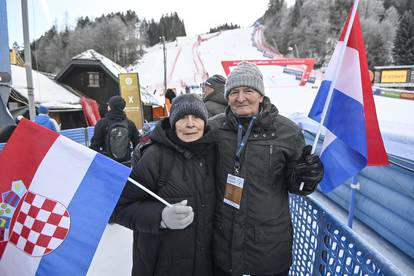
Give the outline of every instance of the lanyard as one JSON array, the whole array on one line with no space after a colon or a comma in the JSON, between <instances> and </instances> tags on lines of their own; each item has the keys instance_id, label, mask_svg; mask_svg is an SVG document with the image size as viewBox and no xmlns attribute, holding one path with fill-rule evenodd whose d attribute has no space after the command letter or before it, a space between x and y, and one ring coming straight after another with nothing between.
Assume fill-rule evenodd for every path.
<instances>
[{"instance_id":1,"label":"lanyard","mask_svg":"<svg viewBox=\"0 0 414 276\"><path fill-rule=\"evenodd\" d=\"M243 135L243 125L241 124L238 125L237 140L237 146L235 158L234 174L238 176L241 162L240 158L243 151L244 150L253 127L253 124L256 118L254 115L250 120L248 127L244 136Z\"/></svg>"}]
</instances>

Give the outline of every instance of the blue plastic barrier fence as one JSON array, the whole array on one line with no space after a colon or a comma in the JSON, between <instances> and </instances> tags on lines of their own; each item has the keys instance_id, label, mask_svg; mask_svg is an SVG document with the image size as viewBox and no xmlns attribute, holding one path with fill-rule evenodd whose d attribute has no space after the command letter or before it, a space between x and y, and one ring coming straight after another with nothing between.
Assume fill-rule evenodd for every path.
<instances>
[{"instance_id":1,"label":"blue plastic barrier fence","mask_svg":"<svg viewBox=\"0 0 414 276\"><path fill-rule=\"evenodd\" d=\"M328 213L317 203L312 198L294 195L290 195L290 206L294 231L293 252L293 263L290 270L290 275L294 276L301 275L403 275L398 269L364 242L358 236L353 233L351 229Z\"/></svg>"},{"instance_id":2,"label":"blue plastic barrier fence","mask_svg":"<svg viewBox=\"0 0 414 276\"><path fill-rule=\"evenodd\" d=\"M88 139L86 139L87 129L85 128L76 128L72 129L69 129L60 131L60 134L71 139L72 140L83 145L88 146Z\"/></svg>"},{"instance_id":3,"label":"blue plastic barrier fence","mask_svg":"<svg viewBox=\"0 0 414 276\"><path fill-rule=\"evenodd\" d=\"M414 211L414 161L390 155L388 155L391 165L383 167L367 167L358 174L358 181L361 187L355 193L355 217L375 231L386 240L393 244L411 258L414 258L414 219L413 215ZM338 187L332 192L323 194L347 210L350 203L351 189L349 180L346 183ZM314 135L305 131L305 139L309 145L313 143ZM320 149L320 144L318 144L317 153Z\"/></svg>"}]
</instances>

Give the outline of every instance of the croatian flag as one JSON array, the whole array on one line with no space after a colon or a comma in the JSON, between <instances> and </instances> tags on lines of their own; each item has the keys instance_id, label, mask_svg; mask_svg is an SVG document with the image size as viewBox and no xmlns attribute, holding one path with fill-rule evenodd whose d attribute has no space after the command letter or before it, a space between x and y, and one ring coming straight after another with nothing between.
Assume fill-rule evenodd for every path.
<instances>
[{"instance_id":1,"label":"croatian flag","mask_svg":"<svg viewBox=\"0 0 414 276\"><path fill-rule=\"evenodd\" d=\"M324 165L325 171L324 179L319 183L322 191L329 192L355 175L367 165L387 165L388 161L379 129L366 57L358 12L356 9L355 19L350 27L349 23L351 13L349 14L343 30L325 74L325 79L322 83L309 114L310 118L320 122L324 107L331 85L334 85L330 102L324 122L326 129L325 137L321 153L321 159ZM349 38L345 44L346 30L351 27ZM333 84L335 76L337 72L336 82ZM341 63L341 53L343 58Z\"/></svg>"},{"instance_id":2,"label":"croatian flag","mask_svg":"<svg viewBox=\"0 0 414 276\"><path fill-rule=\"evenodd\" d=\"M23 118L19 124L0 156L0 275L8 276L51 275L86 275L88 269L107 223L130 173L130 169L67 138Z\"/></svg>"}]
</instances>

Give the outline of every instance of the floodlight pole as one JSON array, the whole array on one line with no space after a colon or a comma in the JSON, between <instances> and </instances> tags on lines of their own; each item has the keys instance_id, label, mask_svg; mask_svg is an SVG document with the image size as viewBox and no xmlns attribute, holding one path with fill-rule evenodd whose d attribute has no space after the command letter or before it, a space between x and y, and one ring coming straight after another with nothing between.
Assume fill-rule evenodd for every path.
<instances>
[{"instance_id":1,"label":"floodlight pole","mask_svg":"<svg viewBox=\"0 0 414 276\"><path fill-rule=\"evenodd\" d=\"M161 38L163 45L163 50L164 66L164 94L166 93L167 87L167 71L166 64L167 66L166 55L165 38L165 36L161 36Z\"/></svg>"},{"instance_id":2,"label":"floodlight pole","mask_svg":"<svg viewBox=\"0 0 414 276\"><path fill-rule=\"evenodd\" d=\"M27 0L21 0L22 10L23 31L24 41L24 66L26 70L26 77L28 94L29 112L30 120L35 121L35 107L33 87L32 65L31 58L30 41L29 37L28 18L28 9Z\"/></svg>"}]
</instances>

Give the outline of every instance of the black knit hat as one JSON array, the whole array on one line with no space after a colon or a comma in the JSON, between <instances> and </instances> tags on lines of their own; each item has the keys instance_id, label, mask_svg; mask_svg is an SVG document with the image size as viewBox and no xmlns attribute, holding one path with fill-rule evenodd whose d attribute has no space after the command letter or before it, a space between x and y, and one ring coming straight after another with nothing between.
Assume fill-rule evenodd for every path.
<instances>
[{"instance_id":1,"label":"black knit hat","mask_svg":"<svg viewBox=\"0 0 414 276\"><path fill-rule=\"evenodd\" d=\"M115 110L120 111L124 110L126 103L124 99L120 96L116 95L117 96L113 96L109 99L108 104L111 110Z\"/></svg>"},{"instance_id":2,"label":"black knit hat","mask_svg":"<svg viewBox=\"0 0 414 276\"><path fill-rule=\"evenodd\" d=\"M169 121L172 128L175 129L175 123L179 120L183 118L187 115L193 115L201 119L205 122L205 126L207 126L208 114L207 108L201 99L197 95L193 94L184 94L174 98L171 106L170 111Z\"/></svg>"},{"instance_id":3,"label":"black knit hat","mask_svg":"<svg viewBox=\"0 0 414 276\"><path fill-rule=\"evenodd\" d=\"M224 89L224 87L226 82L226 78L220 75L216 74L211 77L204 82L204 85L209 86L216 90L217 89L225 90Z\"/></svg>"}]
</instances>

